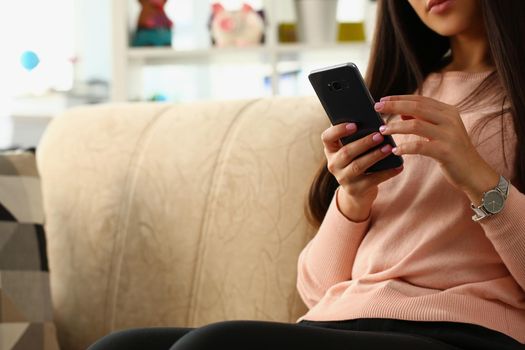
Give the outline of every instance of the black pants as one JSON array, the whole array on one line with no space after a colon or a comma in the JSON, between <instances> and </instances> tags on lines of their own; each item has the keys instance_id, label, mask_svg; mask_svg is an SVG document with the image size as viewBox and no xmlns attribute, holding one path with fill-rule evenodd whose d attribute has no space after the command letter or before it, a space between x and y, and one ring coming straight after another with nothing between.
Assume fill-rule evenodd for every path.
<instances>
[{"instance_id":1,"label":"black pants","mask_svg":"<svg viewBox=\"0 0 525 350\"><path fill-rule=\"evenodd\" d=\"M150 328L119 331L104 337L91 346L88 350L209 350L213 349L290 350L342 350L363 349L372 350L376 349L403 350L417 349L432 350L454 350L525 349L524 345L503 334L474 325L444 322L420 322L380 319L361 319L359 320L332 322L313 322L307 321L295 324L254 321L231 321L216 323L196 329L186 328Z\"/></svg>"}]
</instances>

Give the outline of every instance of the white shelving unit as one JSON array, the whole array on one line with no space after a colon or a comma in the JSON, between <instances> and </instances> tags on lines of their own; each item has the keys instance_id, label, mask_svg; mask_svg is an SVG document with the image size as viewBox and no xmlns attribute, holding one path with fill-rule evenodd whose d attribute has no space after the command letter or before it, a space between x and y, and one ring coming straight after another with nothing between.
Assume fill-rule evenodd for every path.
<instances>
[{"instance_id":1,"label":"white shelving unit","mask_svg":"<svg viewBox=\"0 0 525 350\"><path fill-rule=\"evenodd\" d=\"M289 44L281 44L277 42L276 25L272 19L276 17L274 9L275 2L282 0L264 0L264 7L267 16L266 41L264 45L240 48L218 48L214 47L180 50L170 47L165 48L145 47L129 47L131 31L130 26L134 19L130 20L130 6L133 0L113 0L113 60L111 88L111 101L117 101L138 100L143 98L141 90L143 86L143 68L150 67L214 65L231 64L237 65L250 64L260 66L269 85L269 95L281 95L281 78L284 73L304 71L319 67L323 64L335 64L347 61L354 61L363 71L366 67L370 46L368 42L310 45L297 43ZM208 92L202 94L201 98L213 98ZM187 1L202 1L206 2L209 0L183 0Z\"/></svg>"}]
</instances>

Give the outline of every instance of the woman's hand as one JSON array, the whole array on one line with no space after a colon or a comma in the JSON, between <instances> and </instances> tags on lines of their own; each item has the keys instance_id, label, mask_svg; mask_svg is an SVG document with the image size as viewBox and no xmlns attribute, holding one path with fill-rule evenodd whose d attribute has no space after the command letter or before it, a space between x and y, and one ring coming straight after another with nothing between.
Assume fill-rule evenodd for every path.
<instances>
[{"instance_id":1,"label":"woman's hand","mask_svg":"<svg viewBox=\"0 0 525 350\"><path fill-rule=\"evenodd\" d=\"M421 140L399 144L392 152L397 155L403 155L418 154L430 157L438 162L447 180L454 186L465 192L472 202L476 205L480 205L482 194L486 191L497 186L499 179L499 175L484 160L473 145L457 110L454 106L443 103L431 98L415 95L387 96L374 105L377 112L402 116L402 120L390 122L387 126L381 127L380 131L383 135L404 134L411 134L421 136Z\"/></svg>"},{"instance_id":2,"label":"woman's hand","mask_svg":"<svg viewBox=\"0 0 525 350\"><path fill-rule=\"evenodd\" d=\"M368 218L372 204L377 196L379 184L400 173L402 168L387 170L369 174L364 173L368 168L391 153L392 148L389 144L366 154L364 153L381 144L385 140L379 132L369 135L343 146L340 139L353 134L358 130L355 123L344 123L330 127L323 132L322 139L329 172L333 174L343 190L338 191L337 204L342 213L349 219L356 222L363 221Z\"/></svg>"}]
</instances>

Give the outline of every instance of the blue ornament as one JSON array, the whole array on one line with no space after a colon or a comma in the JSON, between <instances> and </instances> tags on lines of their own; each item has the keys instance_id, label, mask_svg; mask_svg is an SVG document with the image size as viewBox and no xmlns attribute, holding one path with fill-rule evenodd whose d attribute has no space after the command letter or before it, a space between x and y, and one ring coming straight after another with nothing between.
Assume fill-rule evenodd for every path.
<instances>
[{"instance_id":1,"label":"blue ornament","mask_svg":"<svg viewBox=\"0 0 525 350\"><path fill-rule=\"evenodd\" d=\"M40 62L38 56L35 52L31 51L26 51L24 52L23 52L20 58L22 66L27 70L30 71L34 69Z\"/></svg>"},{"instance_id":2,"label":"blue ornament","mask_svg":"<svg viewBox=\"0 0 525 350\"><path fill-rule=\"evenodd\" d=\"M150 99L150 101L159 102L165 102L169 99L166 96L160 93L155 93Z\"/></svg>"}]
</instances>

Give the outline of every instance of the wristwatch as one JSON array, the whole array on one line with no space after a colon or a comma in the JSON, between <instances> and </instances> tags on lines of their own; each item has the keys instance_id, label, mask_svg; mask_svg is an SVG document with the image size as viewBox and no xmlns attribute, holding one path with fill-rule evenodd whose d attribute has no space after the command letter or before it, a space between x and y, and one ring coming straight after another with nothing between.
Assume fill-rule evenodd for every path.
<instances>
[{"instance_id":1,"label":"wristwatch","mask_svg":"<svg viewBox=\"0 0 525 350\"><path fill-rule=\"evenodd\" d=\"M509 187L509 182L502 176L500 176L499 183L495 188L488 191L483 194L482 201L481 205L477 207L471 204L471 208L476 213L472 217L473 221L477 222L489 216L499 213L503 209L505 201L508 195Z\"/></svg>"}]
</instances>

